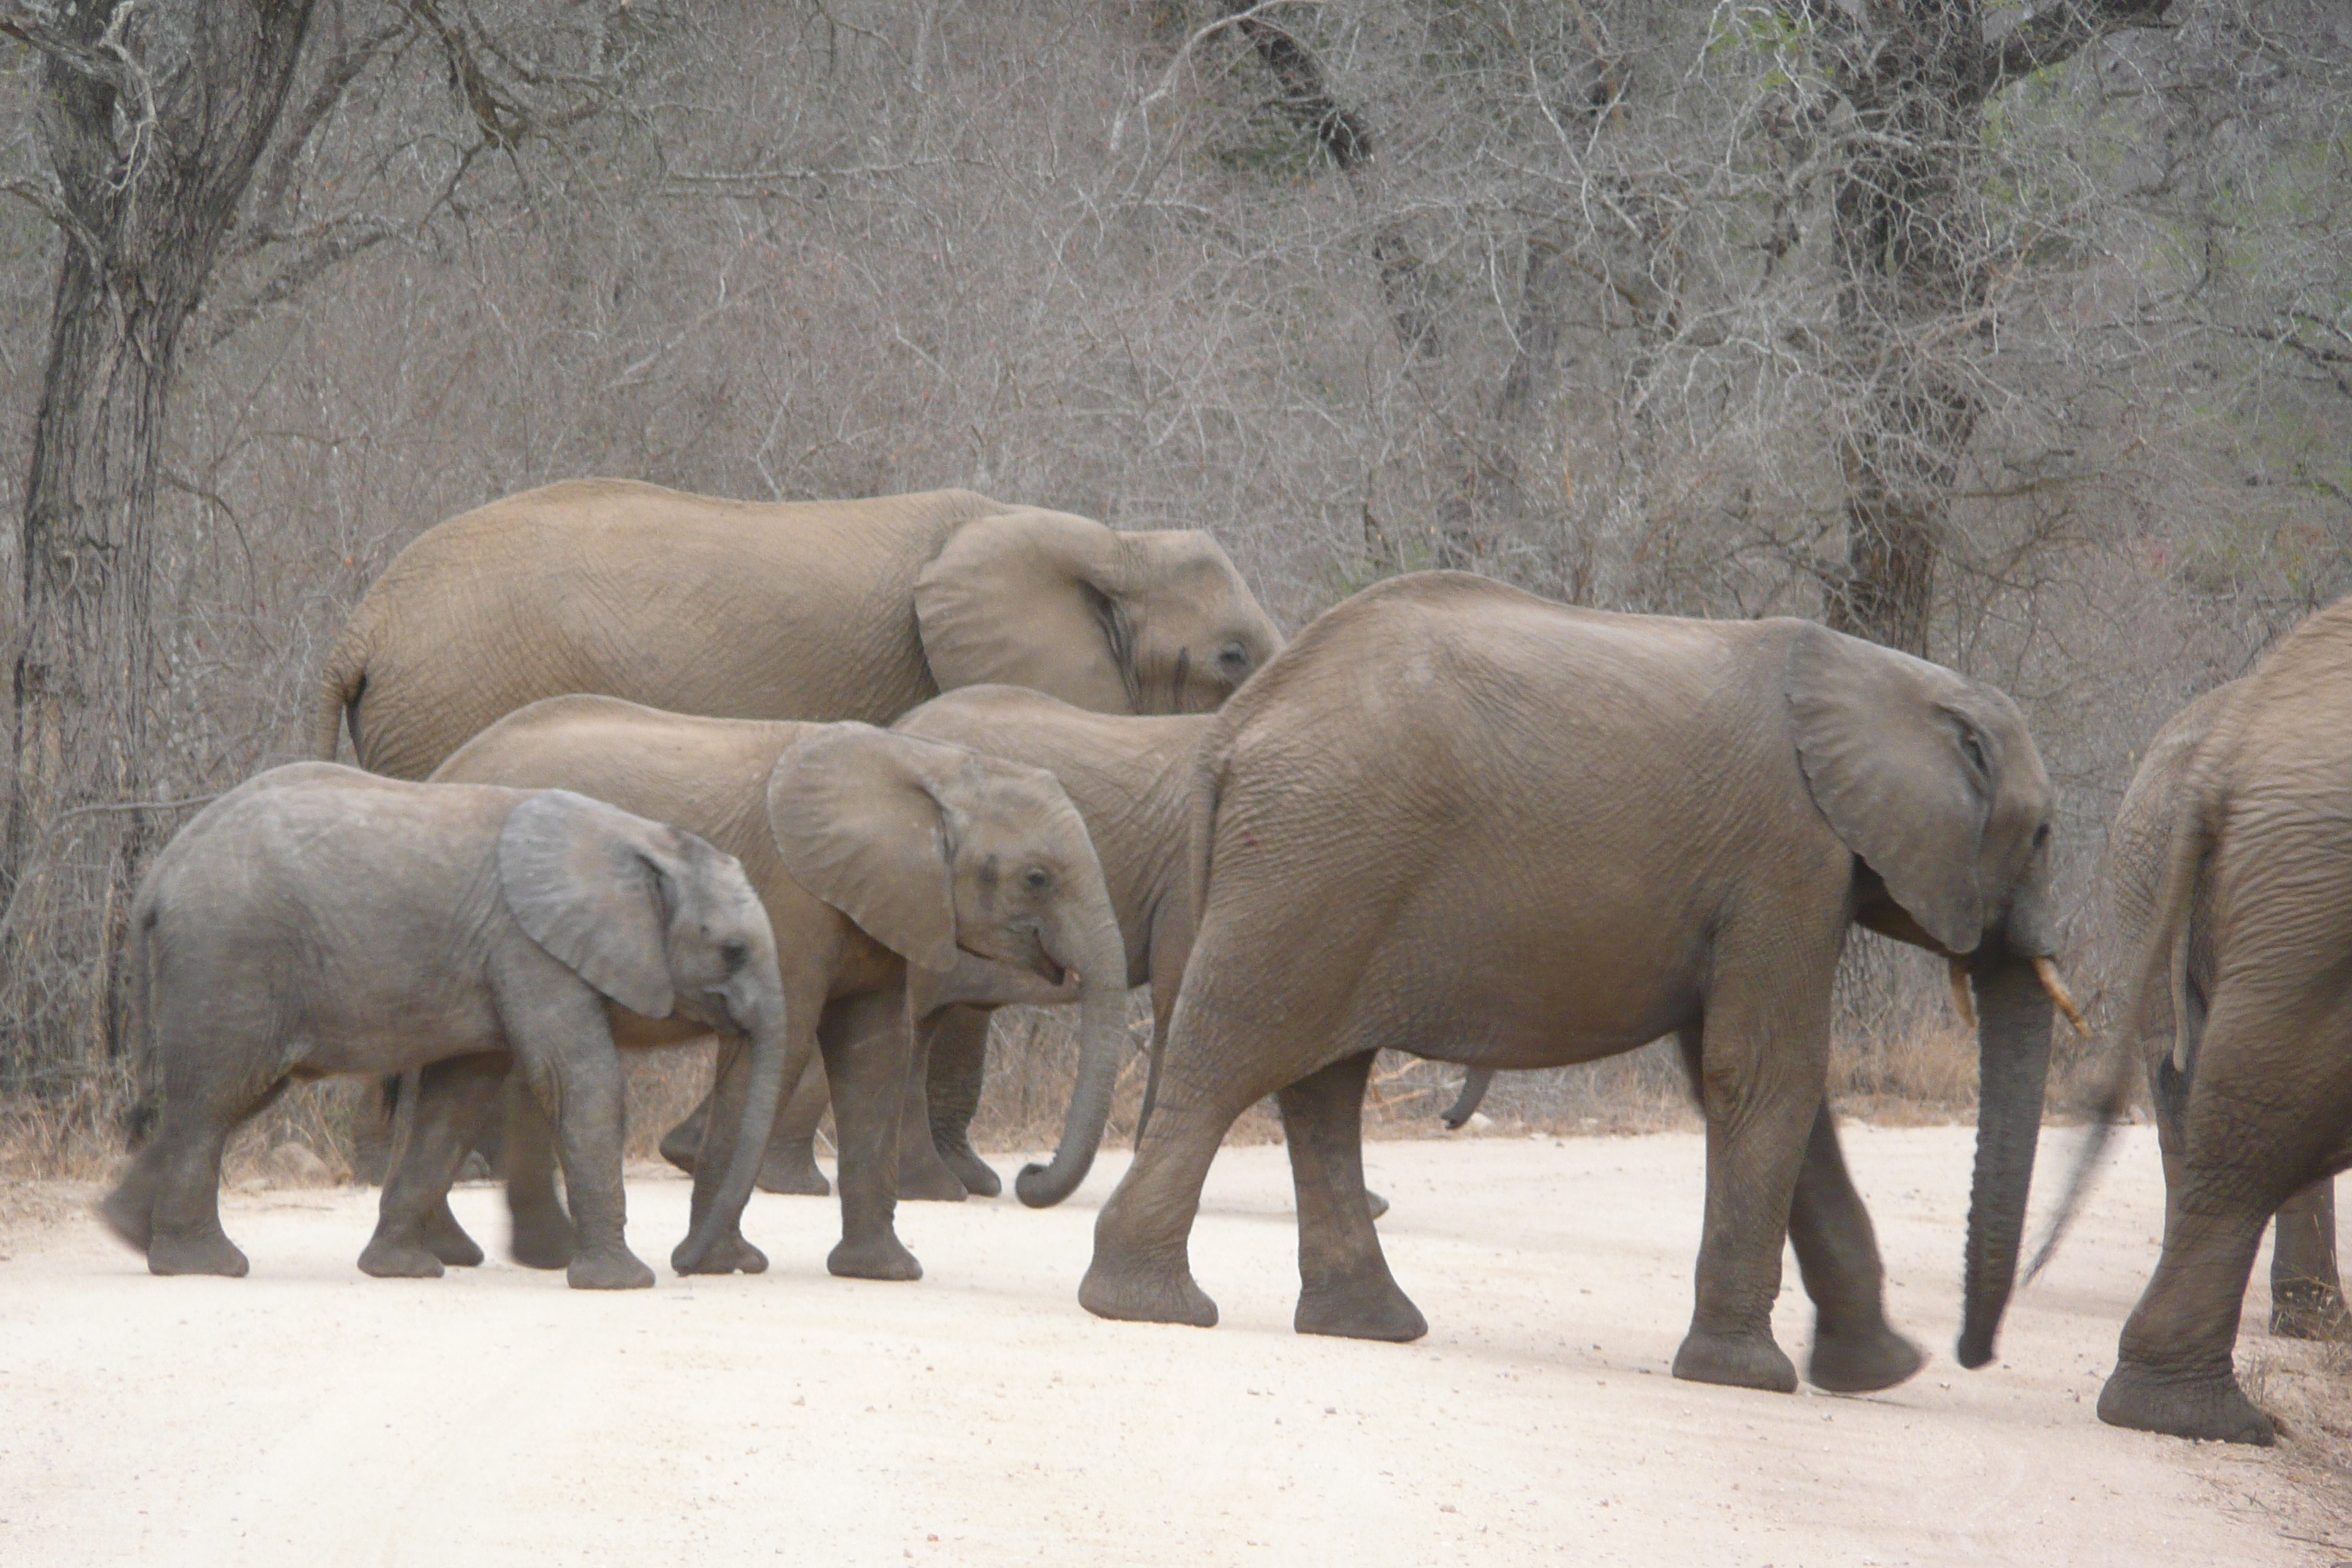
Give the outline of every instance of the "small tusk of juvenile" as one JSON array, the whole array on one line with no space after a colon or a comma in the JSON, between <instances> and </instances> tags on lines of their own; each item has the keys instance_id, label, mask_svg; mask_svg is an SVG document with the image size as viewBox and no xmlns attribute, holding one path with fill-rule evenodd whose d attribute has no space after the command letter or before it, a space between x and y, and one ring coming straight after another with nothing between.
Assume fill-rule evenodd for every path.
<instances>
[{"instance_id":1,"label":"small tusk of juvenile","mask_svg":"<svg viewBox=\"0 0 2352 1568\"><path fill-rule=\"evenodd\" d=\"M1977 1019L1969 987L1969 973L1967 966L1961 960L1948 960L1952 1003L1964 1027L1972 1031L1977 1027Z\"/></svg>"},{"instance_id":2,"label":"small tusk of juvenile","mask_svg":"<svg viewBox=\"0 0 2352 1568\"><path fill-rule=\"evenodd\" d=\"M2057 1008L2079 1036L2088 1037L2091 1032L2078 1005L2061 978L2053 962L2045 956L2032 959L2032 966L2041 983Z\"/></svg>"}]
</instances>

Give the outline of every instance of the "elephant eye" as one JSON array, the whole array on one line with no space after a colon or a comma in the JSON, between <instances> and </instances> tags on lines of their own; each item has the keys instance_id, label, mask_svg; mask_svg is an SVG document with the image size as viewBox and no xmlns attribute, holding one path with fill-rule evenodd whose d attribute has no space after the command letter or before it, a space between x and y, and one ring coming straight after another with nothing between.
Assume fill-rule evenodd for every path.
<instances>
[{"instance_id":1,"label":"elephant eye","mask_svg":"<svg viewBox=\"0 0 2352 1568\"><path fill-rule=\"evenodd\" d=\"M730 942L721 946L720 954L727 972L731 974L742 968L749 959L748 946L740 942Z\"/></svg>"},{"instance_id":2,"label":"elephant eye","mask_svg":"<svg viewBox=\"0 0 2352 1568\"><path fill-rule=\"evenodd\" d=\"M1248 660L1247 651L1238 644L1225 646L1218 656L1220 664L1228 669L1239 669L1246 667Z\"/></svg>"},{"instance_id":3,"label":"elephant eye","mask_svg":"<svg viewBox=\"0 0 2352 1568\"><path fill-rule=\"evenodd\" d=\"M1024 880L1026 887L1034 891L1042 891L1049 886L1052 880L1050 874L1044 868L1033 868L1024 874Z\"/></svg>"},{"instance_id":4,"label":"elephant eye","mask_svg":"<svg viewBox=\"0 0 2352 1568\"><path fill-rule=\"evenodd\" d=\"M2037 849L2047 844L2051 835L2050 824L2044 823L2036 827L2032 842Z\"/></svg>"}]
</instances>

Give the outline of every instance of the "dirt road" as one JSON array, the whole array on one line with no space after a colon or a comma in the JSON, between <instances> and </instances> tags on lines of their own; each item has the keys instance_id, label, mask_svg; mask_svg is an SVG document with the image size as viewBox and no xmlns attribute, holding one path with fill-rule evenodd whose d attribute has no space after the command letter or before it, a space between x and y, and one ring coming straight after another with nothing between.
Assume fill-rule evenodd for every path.
<instances>
[{"instance_id":1,"label":"dirt road","mask_svg":"<svg viewBox=\"0 0 2352 1568\"><path fill-rule=\"evenodd\" d=\"M822 1261L838 1223L830 1201L760 1197L745 1228L776 1260L765 1278L680 1282L615 1298L567 1291L559 1279L497 1265L426 1283L369 1280L352 1267L372 1222L373 1194L314 1190L230 1195L226 1223L255 1264L247 1280L154 1279L85 1218L16 1238L0 1271L0 1563L28 1564L841 1563L1282 1564L1621 1563L1715 1565L2326 1563L2352 1557L2294 1539L2328 1534L2272 1454L2200 1447L2105 1428L2092 1412L2120 1322L2153 1261L2161 1196L2145 1132L2128 1137L2086 1232L2013 1309L1995 1366L1969 1374L1952 1364L1968 1131L1852 1129L1848 1152L1882 1230L1895 1321L1937 1353L1921 1376L1883 1397L1772 1396L1676 1384L1665 1374L1688 1311L1703 1162L1697 1136L1375 1144L1367 1162L1395 1208L1381 1226L1395 1272L1433 1323L1429 1338L1405 1348L1294 1336L1295 1237L1280 1148L1229 1149L1214 1167L1192 1257L1224 1320L1212 1331L1097 1322L1075 1303L1096 1208L1124 1164L1108 1156L1070 1205L1035 1214L1007 1202L906 1205L899 1228L929 1273L909 1287L831 1280ZM656 1262L683 1232L687 1185L646 1171L631 1183L632 1241ZM467 1188L458 1212L486 1244L503 1240L497 1193ZM1801 1358L1811 1320L1790 1267L1778 1331ZM2045 1138L2045 1187L2069 1144Z\"/></svg>"}]
</instances>

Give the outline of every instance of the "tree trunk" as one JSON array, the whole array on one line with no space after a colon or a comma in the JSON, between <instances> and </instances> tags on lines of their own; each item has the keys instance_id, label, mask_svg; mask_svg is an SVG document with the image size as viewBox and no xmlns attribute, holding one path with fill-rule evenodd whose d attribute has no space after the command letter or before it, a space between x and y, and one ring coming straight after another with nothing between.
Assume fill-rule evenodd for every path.
<instances>
[{"instance_id":1,"label":"tree trunk","mask_svg":"<svg viewBox=\"0 0 2352 1568\"><path fill-rule=\"evenodd\" d=\"M311 0L209 0L174 14L86 5L54 21L0 6L0 28L26 38L44 54L40 132L56 178L52 215L66 234L22 526L22 633L11 682L15 742L7 818L0 858L0 1089L64 1089L109 1028L113 953L148 837L137 813L100 809L139 800L156 772L149 714L157 673L151 600L155 501L180 333L194 310L281 107L310 21Z\"/></svg>"}]
</instances>

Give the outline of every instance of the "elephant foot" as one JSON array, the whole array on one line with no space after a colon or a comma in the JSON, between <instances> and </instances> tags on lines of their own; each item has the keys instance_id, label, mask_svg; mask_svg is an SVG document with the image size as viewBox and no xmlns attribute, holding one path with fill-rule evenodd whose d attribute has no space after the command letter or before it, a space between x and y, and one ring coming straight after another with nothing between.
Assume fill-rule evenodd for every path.
<instances>
[{"instance_id":1,"label":"elephant foot","mask_svg":"<svg viewBox=\"0 0 2352 1568\"><path fill-rule=\"evenodd\" d=\"M153 1235L146 1250L150 1272L158 1276L214 1275L227 1278L243 1278L250 1268L246 1256L216 1227L208 1232L193 1236Z\"/></svg>"},{"instance_id":2,"label":"elephant foot","mask_svg":"<svg viewBox=\"0 0 2352 1568\"><path fill-rule=\"evenodd\" d=\"M444 1276L444 1263L428 1246L378 1231L359 1257L358 1267L364 1273L375 1278L436 1279Z\"/></svg>"},{"instance_id":3,"label":"elephant foot","mask_svg":"<svg viewBox=\"0 0 2352 1568\"><path fill-rule=\"evenodd\" d=\"M765 1254L737 1233L720 1237L698 1254L691 1250L691 1237L674 1250L671 1261L674 1271L681 1275L722 1275L739 1272L752 1275L765 1272L770 1263Z\"/></svg>"},{"instance_id":4,"label":"elephant foot","mask_svg":"<svg viewBox=\"0 0 2352 1568\"><path fill-rule=\"evenodd\" d=\"M1377 1220L1390 1211L1391 1205L1390 1202L1383 1194L1367 1190L1366 1194L1370 1217Z\"/></svg>"},{"instance_id":5,"label":"elephant foot","mask_svg":"<svg viewBox=\"0 0 2352 1568\"><path fill-rule=\"evenodd\" d=\"M533 1210L512 1213L509 1256L518 1265L536 1269L551 1269L568 1267L577 1252L576 1236L569 1218L559 1209L546 1212Z\"/></svg>"},{"instance_id":6,"label":"elephant foot","mask_svg":"<svg viewBox=\"0 0 2352 1568\"><path fill-rule=\"evenodd\" d=\"M664 1160L683 1173L692 1175L705 1131L704 1118L699 1114L691 1116L672 1128L663 1138L658 1146L658 1152Z\"/></svg>"},{"instance_id":7,"label":"elephant foot","mask_svg":"<svg viewBox=\"0 0 2352 1568\"><path fill-rule=\"evenodd\" d=\"M1092 1314L1108 1320L1183 1324L1202 1328L1214 1327L1218 1321L1218 1309L1182 1268L1167 1273L1107 1268L1098 1253L1082 1281L1079 1295L1080 1304Z\"/></svg>"},{"instance_id":8,"label":"elephant foot","mask_svg":"<svg viewBox=\"0 0 2352 1568\"><path fill-rule=\"evenodd\" d=\"M2352 1339L2352 1319L2341 1296L2332 1289L2274 1292L2268 1331L2276 1337L2320 1341Z\"/></svg>"},{"instance_id":9,"label":"elephant foot","mask_svg":"<svg viewBox=\"0 0 2352 1568\"><path fill-rule=\"evenodd\" d=\"M921 1265L890 1231L877 1237L854 1241L845 1238L834 1248L827 1259L828 1271L836 1277L890 1281L911 1281L922 1279Z\"/></svg>"},{"instance_id":10,"label":"elephant foot","mask_svg":"<svg viewBox=\"0 0 2352 1568\"><path fill-rule=\"evenodd\" d=\"M968 1195L964 1183L936 1154L927 1158L902 1160L898 1174L897 1196L901 1200L963 1203Z\"/></svg>"},{"instance_id":11,"label":"elephant foot","mask_svg":"<svg viewBox=\"0 0 2352 1568\"><path fill-rule=\"evenodd\" d=\"M1918 1346L1881 1321L1837 1330L1818 1322L1806 1380L1826 1391L1845 1394L1874 1392L1895 1386L1916 1373L1927 1363L1927 1355Z\"/></svg>"},{"instance_id":12,"label":"elephant foot","mask_svg":"<svg viewBox=\"0 0 2352 1568\"><path fill-rule=\"evenodd\" d=\"M444 1199L425 1222L423 1234L424 1246L445 1266L471 1268L483 1263L485 1257L482 1249L461 1226Z\"/></svg>"},{"instance_id":13,"label":"elephant foot","mask_svg":"<svg viewBox=\"0 0 2352 1568\"><path fill-rule=\"evenodd\" d=\"M1708 1333L1694 1329L1687 1334L1675 1359L1671 1373L1677 1379L1786 1394L1795 1392L1798 1381L1793 1364L1768 1333L1738 1335Z\"/></svg>"},{"instance_id":14,"label":"elephant foot","mask_svg":"<svg viewBox=\"0 0 2352 1568\"><path fill-rule=\"evenodd\" d=\"M134 1250L143 1253L149 1249L152 1238L152 1194L134 1192L131 1184L127 1182L96 1205L96 1212L112 1234Z\"/></svg>"},{"instance_id":15,"label":"elephant foot","mask_svg":"<svg viewBox=\"0 0 2352 1568\"><path fill-rule=\"evenodd\" d=\"M567 1267L567 1279L571 1288L577 1289L619 1290L650 1288L656 1281L653 1271L623 1246L582 1252L572 1258Z\"/></svg>"},{"instance_id":16,"label":"elephant foot","mask_svg":"<svg viewBox=\"0 0 2352 1568\"><path fill-rule=\"evenodd\" d=\"M1427 1334L1427 1321L1412 1302L1385 1273L1380 1279L1303 1289L1294 1317L1294 1329L1300 1333L1395 1342L1409 1342Z\"/></svg>"},{"instance_id":17,"label":"elephant foot","mask_svg":"<svg viewBox=\"0 0 2352 1568\"><path fill-rule=\"evenodd\" d=\"M1003 1183L998 1173L969 1148L956 1150L940 1150L940 1157L970 1195L992 1198L1000 1195L1003 1190Z\"/></svg>"},{"instance_id":18,"label":"elephant foot","mask_svg":"<svg viewBox=\"0 0 2352 1568\"><path fill-rule=\"evenodd\" d=\"M756 1184L761 1192L787 1195L829 1196L832 1192L831 1184L815 1163L813 1140L772 1144L766 1152Z\"/></svg>"},{"instance_id":19,"label":"elephant foot","mask_svg":"<svg viewBox=\"0 0 2352 1568\"><path fill-rule=\"evenodd\" d=\"M2270 1447L2275 1440L2275 1423L2246 1399L2231 1371L2191 1376L2164 1376L2138 1368L2120 1364L2105 1384L2097 1407L2098 1417L2107 1425L2197 1439Z\"/></svg>"}]
</instances>

